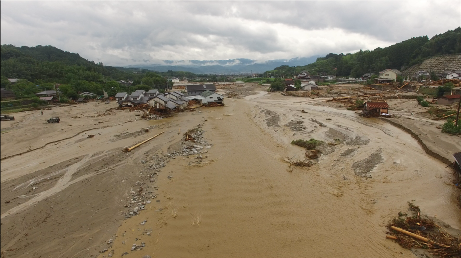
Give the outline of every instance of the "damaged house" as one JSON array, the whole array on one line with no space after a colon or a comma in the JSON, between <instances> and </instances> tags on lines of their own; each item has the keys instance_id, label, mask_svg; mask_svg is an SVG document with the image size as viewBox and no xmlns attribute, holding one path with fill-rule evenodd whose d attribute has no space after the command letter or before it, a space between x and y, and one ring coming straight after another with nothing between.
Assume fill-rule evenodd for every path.
<instances>
[{"instance_id":1,"label":"damaged house","mask_svg":"<svg viewBox=\"0 0 461 258\"><path fill-rule=\"evenodd\" d=\"M389 106L387 102L366 102L362 111L362 115L366 117L378 117L382 115L386 116L389 115L388 112Z\"/></svg>"},{"instance_id":2,"label":"damaged house","mask_svg":"<svg viewBox=\"0 0 461 258\"><path fill-rule=\"evenodd\" d=\"M164 95L163 94L159 94L154 98L149 101L149 105L155 108L156 109L167 109L172 110L178 107L178 105L173 102Z\"/></svg>"},{"instance_id":3,"label":"damaged house","mask_svg":"<svg viewBox=\"0 0 461 258\"><path fill-rule=\"evenodd\" d=\"M202 104L207 105L208 105L211 103L215 103L222 106L224 98L222 95L209 91L207 91L201 94L203 95L201 95L204 99L202 100Z\"/></svg>"}]
</instances>

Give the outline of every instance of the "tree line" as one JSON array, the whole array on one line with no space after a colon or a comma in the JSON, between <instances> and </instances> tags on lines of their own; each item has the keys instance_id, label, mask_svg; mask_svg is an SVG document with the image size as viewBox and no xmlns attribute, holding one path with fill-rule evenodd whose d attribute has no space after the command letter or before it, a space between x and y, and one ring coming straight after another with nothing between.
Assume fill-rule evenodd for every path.
<instances>
[{"instance_id":1,"label":"tree line","mask_svg":"<svg viewBox=\"0 0 461 258\"><path fill-rule=\"evenodd\" d=\"M278 67L273 70L264 72L264 77L290 77L295 76L303 71L307 71L312 75L334 75L344 77L351 77L358 78L367 73L372 73L376 74L385 69L397 69L402 71L416 64L420 64L426 59L434 56L450 54L457 54L461 53L461 26L454 30L450 30L442 34L436 35L430 39L426 36L416 37L412 38L385 48L377 48L373 50L361 50L355 53L339 54L330 53L324 57L317 58L316 62L303 66L295 66L291 67L286 65Z\"/></svg>"},{"instance_id":2,"label":"tree line","mask_svg":"<svg viewBox=\"0 0 461 258\"><path fill-rule=\"evenodd\" d=\"M124 68L105 66L101 63L97 63L85 59L74 53L66 52L52 46L18 47L11 45L1 45L1 87L11 90L15 93L16 98L27 98L34 97L36 93L45 90L50 90L55 89L55 85L59 83L59 89L61 93L62 101L66 101L70 99L77 99L82 92L90 92L101 96L105 90L109 96L113 96L118 92L124 91L131 92L139 89L148 90L153 88L161 90L164 90L172 86L171 82L164 76L144 69ZM11 83L8 79L14 78L21 79L16 83ZM124 85L119 83L120 79L129 82Z\"/></svg>"}]
</instances>

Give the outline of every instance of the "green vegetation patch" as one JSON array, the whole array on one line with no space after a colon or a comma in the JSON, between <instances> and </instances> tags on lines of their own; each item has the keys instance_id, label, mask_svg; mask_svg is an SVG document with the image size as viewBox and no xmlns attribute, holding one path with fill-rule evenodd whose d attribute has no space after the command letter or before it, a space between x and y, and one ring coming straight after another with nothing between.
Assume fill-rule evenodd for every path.
<instances>
[{"instance_id":1,"label":"green vegetation patch","mask_svg":"<svg viewBox=\"0 0 461 258\"><path fill-rule=\"evenodd\" d=\"M294 140L290 143L301 147L302 147L308 150L313 150L317 148L319 146L325 142L318 140L312 138L308 141L300 139L296 140Z\"/></svg>"},{"instance_id":2,"label":"green vegetation patch","mask_svg":"<svg viewBox=\"0 0 461 258\"><path fill-rule=\"evenodd\" d=\"M428 103L425 99L424 101L424 98L420 96L419 95L416 99L419 105L420 105L424 107L429 107L429 101Z\"/></svg>"},{"instance_id":3,"label":"green vegetation patch","mask_svg":"<svg viewBox=\"0 0 461 258\"><path fill-rule=\"evenodd\" d=\"M418 91L418 93L434 97L437 96L437 88L421 87Z\"/></svg>"},{"instance_id":4,"label":"green vegetation patch","mask_svg":"<svg viewBox=\"0 0 461 258\"><path fill-rule=\"evenodd\" d=\"M456 127L455 120L456 119L449 118L446 123L443 124L442 128L442 132L445 133L456 135L460 135L461 133L461 118L459 121L458 119L458 124Z\"/></svg>"},{"instance_id":5,"label":"green vegetation patch","mask_svg":"<svg viewBox=\"0 0 461 258\"><path fill-rule=\"evenodd\" d=\"M457 111L446 109L442 109L435 107L431 107L428 111L429 114L436 118L444 118L447 116L452 116L457 113L455 112Z\"/></svg>"}]
</instances>

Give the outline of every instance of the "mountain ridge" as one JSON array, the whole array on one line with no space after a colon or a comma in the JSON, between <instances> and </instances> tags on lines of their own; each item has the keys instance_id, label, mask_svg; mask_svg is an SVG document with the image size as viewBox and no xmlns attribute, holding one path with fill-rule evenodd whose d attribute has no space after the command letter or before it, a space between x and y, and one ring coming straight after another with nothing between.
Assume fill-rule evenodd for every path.
<instances>
[{"instance_id":1,"label":"mountain ridge","mask_svg":"<svg viewBox=\"0 0 461 258\"><path fill-rule=\"evenodd\" d=\"M191 72L197 74L221 74L262 73L268 70L271 70L282 65L295 66L306 65L315 62L319 56L312 56L310 57L299 57L288 59L279 59L263 61L260 61L243 58L220 60L160 60L164 63L156 63L141 65L133 65L125 66L125 68L135 68L146 69L159 72L167 72L168 70L175 71L180 71Z\"/></svg>"}]
</instances>

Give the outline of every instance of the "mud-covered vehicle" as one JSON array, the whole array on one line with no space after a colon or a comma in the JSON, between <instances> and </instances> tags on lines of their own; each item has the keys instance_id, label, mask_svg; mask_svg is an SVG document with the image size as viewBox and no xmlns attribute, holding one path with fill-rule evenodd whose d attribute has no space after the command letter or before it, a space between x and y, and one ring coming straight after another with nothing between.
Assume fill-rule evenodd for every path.
<instances>
[{"instance_id":1,"label":"mud-covered vehicle","mask_svg":"<svg viewBox=\"0 0 461 258\"><path fill-rule=\"evenodd\" d=\"M49 119L46 121L49 123L59 123L60 122L60 118L58 117L53 117Z\"/></svg>"},{"instance_id":2,"label":"mud-covered vehicle","mask_svg":"<svg viewBox=\"0 0 461 258\"><path fill-rule=\"evenodd\" d=\"M15 120L14 116L6 115L0 115L0 120L3 121L8 121Z\"/></svg>"}]
</instances>

